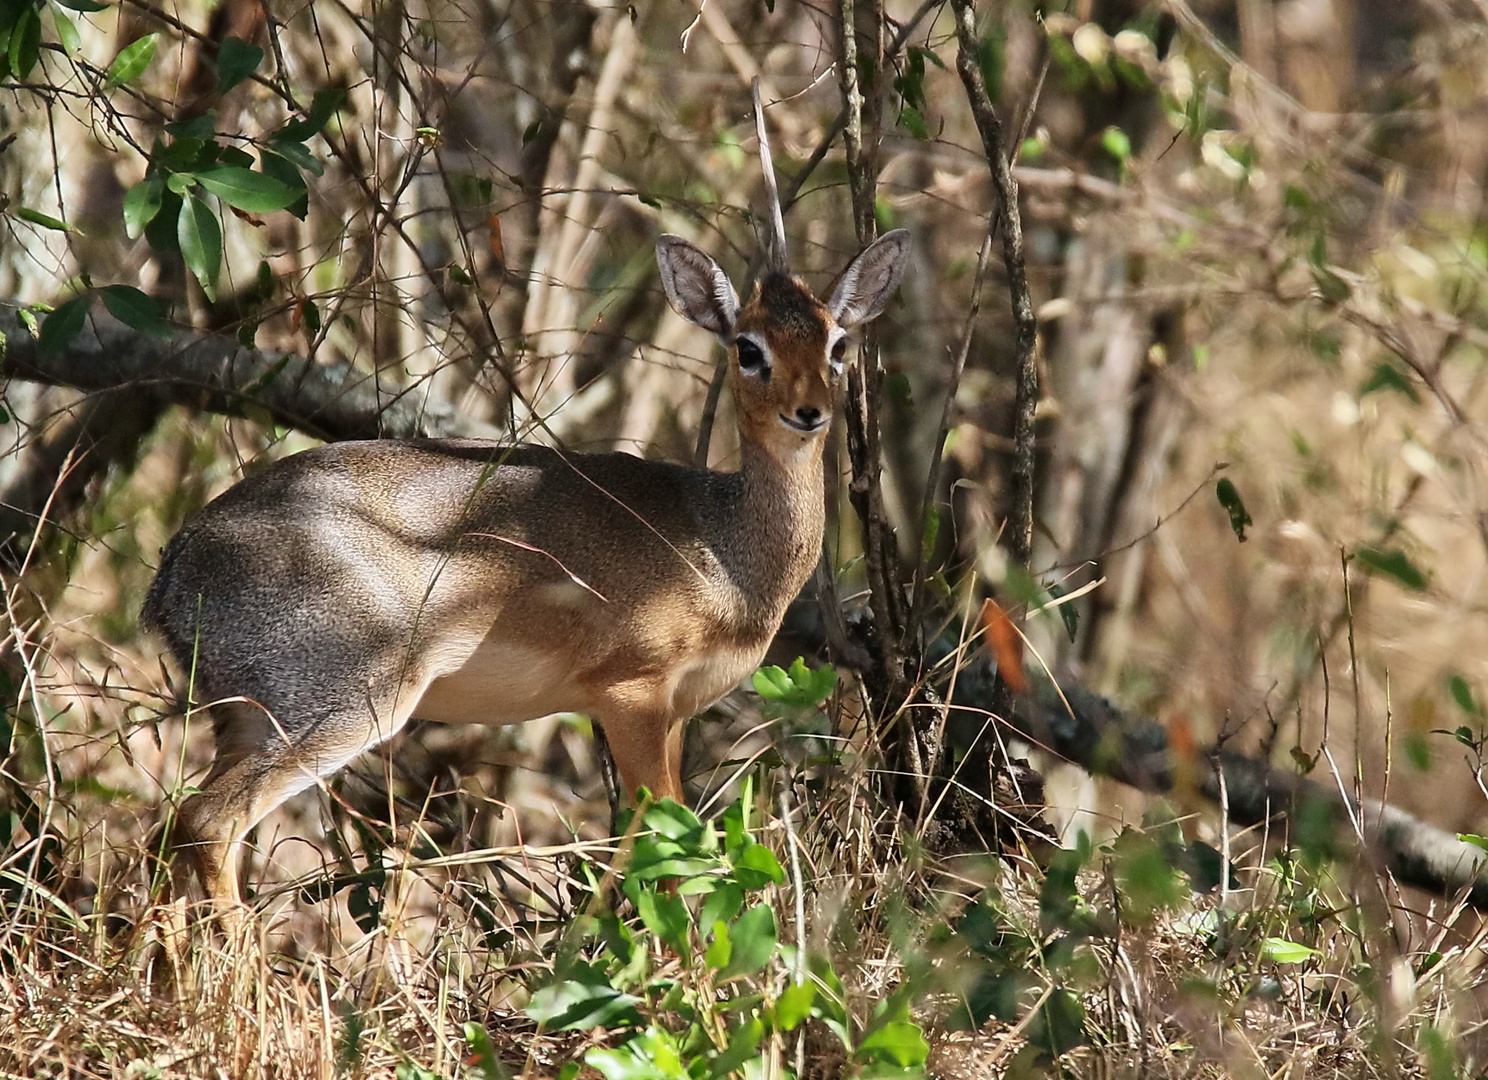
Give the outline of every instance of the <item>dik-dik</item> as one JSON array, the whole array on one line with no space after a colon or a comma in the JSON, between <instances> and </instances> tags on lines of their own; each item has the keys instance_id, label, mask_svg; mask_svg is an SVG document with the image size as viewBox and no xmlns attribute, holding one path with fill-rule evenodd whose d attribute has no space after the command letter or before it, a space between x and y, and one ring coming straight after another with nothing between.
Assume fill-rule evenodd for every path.
<instances>
[{"instance_id":1,"label":"dik-dik","mask_svg":"<svg viewBox=\"0 0 1488 1080\"><path fill-rule=\"evenodd\" d=\"M823 450L846 355L846 331L879 316L899 283L908 253L908 233L891 231L854 258L823 302L787 270L778 213L769 266L746 306L712 258L682 238L664 234L655 246L661 281L672 307L727 346L741 445L738 472L717 472L610 454L583 454L470 440L364 441L329 445L292 456L241 482L204 508L169 544L145 602L143 619L162 634L213 719L217 757L201 788L180 806L177 842L190 848L210 897L237 901L237 846L247 831L281 803L390 737L411 719L505 725L561 711L586 713L602 723L624 784L681 801L680 751L682 722L725 694L758 665L780 622L818 560L824 524Z\"/></svg>"}]
</instances>

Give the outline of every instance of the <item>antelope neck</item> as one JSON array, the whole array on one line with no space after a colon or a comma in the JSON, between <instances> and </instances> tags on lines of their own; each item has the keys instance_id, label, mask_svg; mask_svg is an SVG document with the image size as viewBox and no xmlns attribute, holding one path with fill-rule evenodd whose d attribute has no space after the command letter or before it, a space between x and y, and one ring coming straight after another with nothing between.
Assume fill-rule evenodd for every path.
<instances>
[{"instance_id":1,"label":"antelope neck","mask_svg":"<svg viewBox=\"0 0 1488 1080\"><path fill-rule=\"evenodd\" d=\"M742 526L734 534L736 541L727 545L723 559L737 586L754 598L782 612L802 586L818 561L824 521L823 438L817 438L788 461L781 461L764 448L747 440L741 444L741 469L730 477Z\"/></svg>"}]
</instances>

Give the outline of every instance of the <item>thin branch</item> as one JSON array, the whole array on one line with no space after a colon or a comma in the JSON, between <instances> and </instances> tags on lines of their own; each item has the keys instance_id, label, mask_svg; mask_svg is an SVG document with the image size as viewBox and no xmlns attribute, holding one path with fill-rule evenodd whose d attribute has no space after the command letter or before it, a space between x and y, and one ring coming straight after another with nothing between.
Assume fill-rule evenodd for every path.
<instances>
[{"instance_id":1,"label":"thin branch","mask_svg":"<svg viewBox=\"0 0 1488 1080\"><path fill-rule=\"evenodd\" d=\"M1027 569L1032 549L1034 477L1034 422L1039 390L1036 359L1037 326L1027 282L1017 184L1002 129L986 88L979 63L974 9L971 0L952 0L958 39L957 69L964 86L1000 200L1004 257L1017 336L1017 378L1015 405L1013 464L1010 479L1011 501L1009 540L1010 555L1018 565Z\"/></svg>"}]
</instances>

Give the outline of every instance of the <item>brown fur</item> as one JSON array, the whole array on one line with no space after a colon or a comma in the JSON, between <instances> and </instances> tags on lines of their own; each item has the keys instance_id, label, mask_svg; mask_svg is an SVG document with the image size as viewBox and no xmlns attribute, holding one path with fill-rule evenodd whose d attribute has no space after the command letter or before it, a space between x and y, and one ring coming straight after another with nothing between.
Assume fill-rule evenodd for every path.
<instances>
[{"instance_id":1,"label":"brown fur","mask_svg":"<svg viewBox=\"0 0 1488 1080\"><path fill-rule=\"evenodd\" d=\"M822 450L837 386L828 353L840 333L833 309L849 324L877 315L897 285L908 246L903 234L892 234L860 255L825 306L792 277L771 277L742 312L711 258L674 237L657 245L664 283L677 310L732 343L746 334L770 355L768 377L732 368L742 450L739 472L721 473L646 461L622 454L585 455L472 441L362 442L331 445L296 455L237 485L205 508L170 542L146 601L143 619L162 633L183 670L195 672L194 697L211 705L218 756L201 789L180 807L180 829L213 899L236 901L235 847L247 830L280 803L391 736L411 718L502 725L560 711L584 712L602 721L624 783L681 801L680 725L753 671L819 555L823 524Z\"/></svg>"}]
</instances>

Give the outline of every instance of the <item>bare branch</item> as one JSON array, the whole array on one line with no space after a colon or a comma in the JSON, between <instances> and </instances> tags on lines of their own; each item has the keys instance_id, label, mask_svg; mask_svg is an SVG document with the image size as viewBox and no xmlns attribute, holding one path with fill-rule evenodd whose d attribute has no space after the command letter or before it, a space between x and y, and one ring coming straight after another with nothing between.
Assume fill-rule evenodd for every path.
<instances>
[{"instance_id":1,"label":"bare branch","mask_svg":"<svg viewBox=\"0 0 1488 1080\"><path fill-rule=\"evenodd\" d=\"M93 312L77 337L58 353L43 358L13 305L0 304L0 335L3 339L0 376L71 387L91 394L128 388L147 391L162 402L242 417L253 408L267 413L274 422L326 440L390 437L488 434L487 426L461 417L452 406L429 400L415 389L386 386L374 375L345 362L315 363L298 354L246 348L224 336L183 333L164 342L124 325L100 309Z\"/></svg>"},{"instance_id":2,"label":"bare branch","mask_svg":"<svg viewBox=\"0 0 1488 1080\"><path fill-rule=\"evenodd\" d=\"M1017 382L1015 400L1014 458L1010 481L1012 507L1008 532L1010 553L1015 562L1026 569L1032 553L1034 462L1034 416L1038 398L1038 378L1036 362L1037 326L1027 282L1017 185L1002 128L985 85L979 64L974 7L970 0L952 0L958 36L957 70L961 77L999 197L1005 262L1017 335Z\"/></svg>"}]
</instances>

